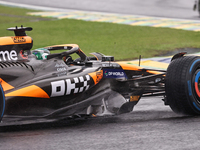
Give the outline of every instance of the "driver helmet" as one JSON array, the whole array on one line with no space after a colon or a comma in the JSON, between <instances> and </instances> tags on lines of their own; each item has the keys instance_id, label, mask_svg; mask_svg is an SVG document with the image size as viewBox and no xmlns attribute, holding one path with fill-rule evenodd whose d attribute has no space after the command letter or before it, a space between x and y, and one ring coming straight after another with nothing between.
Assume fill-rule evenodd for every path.
<instances>
[{"instance_id":1,"label":"driver helmet","mask_svg":"<svg viewBox=\"0 0 200 150\"><path fill-rule=\"evenodd\" d=\"M47 59L47 55L51 54L50 53L50 51L46 49L35 49L37 50L33 50L32 53L33 54L35 55L38 60L43 60Z\"/></svg>"}]
</instances>

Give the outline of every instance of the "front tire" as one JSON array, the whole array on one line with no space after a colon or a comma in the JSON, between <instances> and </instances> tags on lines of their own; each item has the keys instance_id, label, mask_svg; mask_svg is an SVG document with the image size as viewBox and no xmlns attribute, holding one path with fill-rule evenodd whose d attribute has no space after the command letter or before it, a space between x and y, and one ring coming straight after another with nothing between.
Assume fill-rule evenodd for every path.
<instances>
[{"instance_id":1,"label":"front tire","mask_svg":"<svg viewBox=\"0 0 200 150\"><path fill-rule=\"evenodd\" d=\"M174 112L179 113L190 115L200 115L200 57L196 56L187 56L185 57L181 57L176 59L171 62L167 70L165 87L167 103L169 104L171 108Z\"/></svg>"}]
</instances>

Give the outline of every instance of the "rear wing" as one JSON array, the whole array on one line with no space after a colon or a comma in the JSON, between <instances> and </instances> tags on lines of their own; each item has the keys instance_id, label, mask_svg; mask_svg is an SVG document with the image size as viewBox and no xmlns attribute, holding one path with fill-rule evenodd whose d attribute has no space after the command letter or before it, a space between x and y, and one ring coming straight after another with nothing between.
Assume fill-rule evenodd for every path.
<instances>
[{"instance_id":1,"label":"rear wing","mask_svg":"<svg viewBox=\"0 0 200 150\"><path fill-rule=\"evenodd\" d=\"M32 31L32 27L22 27L24 26L19 27L15 26L17 27L13 27L6 29L10 31L14 31L16 37L17 36L26 36L26 32L24 31Z\"/></svg>"},{"instance_id":2,"label":"rear wing","mask_svg":"<svg viewBox=\"0 0 200 150\"><path fill-rule=\"evenodd\" d=\"M8 28L7 30L12 31L14 31L15 35L15 36L0 37L0 62L9 61L27 60L30 53L30 51L33 45L33 41L31 37L26 35L26 32L24 31L30 31L33 29L30 27L22 27L24 26L19 27L15 26L17 27Z\"/></svg>"}]
</instances>

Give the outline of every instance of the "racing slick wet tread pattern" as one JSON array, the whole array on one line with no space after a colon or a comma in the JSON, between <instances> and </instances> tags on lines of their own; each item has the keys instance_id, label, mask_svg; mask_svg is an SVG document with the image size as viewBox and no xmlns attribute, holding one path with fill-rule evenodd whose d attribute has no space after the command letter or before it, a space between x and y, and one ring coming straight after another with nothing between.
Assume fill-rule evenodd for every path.
<instances>
[{"instance_id":1,"label":"racing slick wet tread pattern","mask_svg":"<svg viewBox=\"0 0 200 150\"><path fill-rule=\"evenodd\" d=\"M167 102L170 106L173 111L177 113L185 114L190 115L195 115L200 114L200 110L199 112L196 108L195 110L192 100L189 97L188 82L188 78L189 70L192 64L195 60L200 59L200 57L194 56L186 56L188 57L184 57L178 58L172 61L169 66L167 70L166 79L165 91L166 91ZM191 78L190 82L192 80Z\"/></svg>"}]
</instances>

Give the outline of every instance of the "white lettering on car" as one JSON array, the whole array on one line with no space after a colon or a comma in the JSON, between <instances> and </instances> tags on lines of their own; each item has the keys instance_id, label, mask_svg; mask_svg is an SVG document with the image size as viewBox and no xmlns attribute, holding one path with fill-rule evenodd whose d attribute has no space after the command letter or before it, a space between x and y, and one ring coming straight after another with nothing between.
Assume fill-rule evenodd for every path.
<instances>
[{"instance_id":1,"label":"white lettering on car","mask_svg":"<svg viewBox=\"0 0 200 150\"><path fill-rule=\"evenodd\" d=\"M64 68L57 68L57 71L60 72L68 70L67 69L63 67Z\"/></svg>"},{"instance_id":2,"label":"white lettering on car","mask_svg":"<svg viewBox=\"0 0 200 150\"><path fill-rule=\"evenodd\" d=\"M18 53L14 50L10 51L11 52L7 51L0 51L0 61L4 61L17 60L18 59L17 54Z\"/></svg>"},{"instance_id":3,"label":"white lettering on car","mask_svg":"<svg viewBox=\"0 0 200 150\"><path fill-rule=\"evenodd\" d=\"M124 76L124 73L122 72L108 72L109 77L110 76L114 75L115 76Z\"/></svg>"},{"instance_id":4,"label":"white lettering on car","mask_svg":"<svg viewBox=\"0 0 200 150\"><path fill-rule=\"evenodd\" d=\"M84 91L88 90L89 87L90 77L89 75L84 75L86 76L75 77L75 78L63 80L51 82L51 97L61 96L73 94L80 93Z\"/></svg>"},{"instance_id":5,"label":"white lettering on car","mask_svg":"<svg viewBox=\"0 0 200 150\"><path fill-rule=\"evenodd\" d=\"M12 50L10 53L10 56L11 60L17 60L18 58L17 59L17 55L16 51Z\"/></svg>"},{"instance_id":6,"label":"white lettering on car","mask_svg":"<svg viewBox=\"0 0 200 150\"><path fill-rule=\"evenodd\" d=\"M65 84L64 80L60 80L62 81L51 82L52 92L51 97L54 97L64 95L65 89Z\"/></svg>"}]
</instances>

